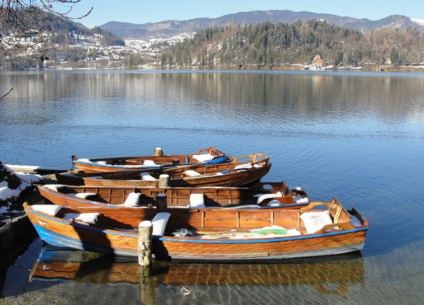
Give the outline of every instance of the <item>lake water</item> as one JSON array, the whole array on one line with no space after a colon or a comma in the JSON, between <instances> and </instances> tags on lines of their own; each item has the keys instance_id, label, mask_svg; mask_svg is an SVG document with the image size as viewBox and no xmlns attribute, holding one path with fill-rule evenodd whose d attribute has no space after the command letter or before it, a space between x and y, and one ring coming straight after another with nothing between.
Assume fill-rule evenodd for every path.
<instances>
[{"instance_id":1,"label":"lake water","mask_svg":"<svg viewBox=\"0 0 424 305\"><path fill-rule=\"evenodd\" d=\"M415 73L315 72L103 72L37 72L0 74L0 95L14 89L0 104L0 160L8 164L38 165L66 169L71 167L71 155L82 157L124 156L153 154L154 147L160 147L168 154L193 152L211 145L231 155L242 155L257 152L269 154L273 166L264 181L285 180L290 187L303 186L313 200L330 200L334 195L348 208L354 207L368 219L371 225L364 250L359 255L332 257L265 265L171 265L159 269L157 276L137 282L112 280L110 276L116 269L115 263L101 261L95 270L86 274L81 271L73 280L36 278L28 282L30 270L40 254L42 243L37 239L0 277L0 304L108 304L114 302L133 304L358 304L421 304L424 297L424 205L424 74ZM130 268L131 264L119 263L120 268ZM224 280L222 273L231 270Z\"/></svg>"}]
</instances>

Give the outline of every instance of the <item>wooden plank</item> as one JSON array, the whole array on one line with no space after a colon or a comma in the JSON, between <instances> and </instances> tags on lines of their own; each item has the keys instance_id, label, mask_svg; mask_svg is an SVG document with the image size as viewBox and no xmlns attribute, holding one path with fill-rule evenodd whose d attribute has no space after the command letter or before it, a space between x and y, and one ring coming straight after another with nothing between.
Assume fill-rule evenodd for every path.
<instances>
[{"instance_id":1,"label":"wooden plank","mask_svg":"<svg viewBox=\"0 0 424 305\"><path fill-rule=\"evenodd\" d=\"M343 209L341 205L339 205L337 209L336 213L334 217L334 221L332 222L337 223L338 223L340 216L342 212L342 208Z\"/></svg>"}]
</instances>

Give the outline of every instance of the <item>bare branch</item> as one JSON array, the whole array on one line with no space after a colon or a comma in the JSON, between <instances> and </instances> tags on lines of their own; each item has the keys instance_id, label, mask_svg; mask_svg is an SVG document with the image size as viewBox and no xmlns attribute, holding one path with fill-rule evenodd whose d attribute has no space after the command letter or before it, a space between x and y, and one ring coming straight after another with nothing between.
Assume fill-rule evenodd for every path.
<instances>
[{"instance_id":1,"label":"bare branch","mask_svg":"<svg viewBox=\"0 0 424 305\"><path fill-rule=\"evenodd\" d=\"M54 17L58 17L70 20L81 19L92 13L93 7L89 11L81 16L71 16L72 8L83 0L2 0L0 3L0 53L7 58L26 53L41 53L45 50L49 40L48 37L50 31L50 27Z\"/></svg>"},{"instance_id":2,"label":"bare branch","mask_svg":"<svg viewBox=\"0 0 424 305\"><path fill-rule=\"evenodd\" d=\"M47 50L51 49L49 35L54 17L74 20L83 18L90 14L93 9L92 7L88 12L81 16L73 17L70 15L74 6L82 1L80 0L0 0L0 59L12 59L18 56L23 57L36 55L42 61L48 58L43 55ZM8 92L0 97L0 101L12 92L13 87Z\"/></svg>"},{"instance_id":3,"label":"bare branch","mask_svg":"<svg viewBox=\"0 0 424 305\"><path fill-rule=\"evenodd\" d=\"M12 88L8 91L10 92L8 92L2 96L0 96L0 101L4 100L2 99L4 98L12 92L13 88Z\"/></svg>"},{"instance_id":4,"label":"bare branch","mask_svg":"<svg viewBox=\"0 0 424 305\"><path fill-rule=\"evenodd\" d=\"M73 20L82 19L87 16L92 12L93 8L93 7L90 8L88 12L87 12L83 15L76 17L69 16L72 10L74 5L82 1L80 0L40 0L41 4L42 2L43 9L56 15L69 19ZM59 3L63 5L61 6L67 9L65 12L59 12L58 9L53 7L54 2L55 3Z\"/></svg>"}]
</instances>

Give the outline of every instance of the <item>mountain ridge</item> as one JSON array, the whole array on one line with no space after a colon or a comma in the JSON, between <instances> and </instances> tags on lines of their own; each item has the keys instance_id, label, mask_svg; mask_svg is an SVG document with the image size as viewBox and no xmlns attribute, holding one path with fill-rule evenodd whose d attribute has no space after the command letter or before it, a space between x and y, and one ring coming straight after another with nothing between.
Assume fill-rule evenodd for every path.
<instances>
[{"instance_id":1,"label":"mountain ridge","mask_svg":"<svg viewBox=\"0 0 424 305\"><path fill-rule=\"evenodd\" d=\"M291 24L299 20L303 22L312 19L319 19L343 27L355 29L365 32L384 27L405 29L409 27L415 27L424 32L424 25L414 21L408 17L401 15L393 15L374 21L364 18L359 19L347 16L339 16L331 14L307 12L307 11L296 12L288 10L269 10L265 11L257 11L241 12L230 14L215 18L209 18L203 17L185 20L168 20L152 23L153 22L139 24L135 23L112 21L105 23L99 27L122 39L138 39L145 40L167 38L183 33L197 32L197 31L216 26L224 26L232 24L246 25L251 24L258 24L267 21L274 23L284 23Z\"/></svg>"}]
</instances>

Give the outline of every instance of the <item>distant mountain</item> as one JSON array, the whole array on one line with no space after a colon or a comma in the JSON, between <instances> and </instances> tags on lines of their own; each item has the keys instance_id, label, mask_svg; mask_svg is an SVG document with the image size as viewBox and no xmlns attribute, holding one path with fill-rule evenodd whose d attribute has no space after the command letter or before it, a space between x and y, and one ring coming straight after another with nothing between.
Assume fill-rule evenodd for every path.
<instances>
[{"instance_id":1,"label":"distant mountain","mask_svg":"<svg viewBox=\"0 0 424 305\"><path fill-rule=\"evenodd\" d=\"M367 19L358 19L350 17L344 17L328 14L323 14L307 12L297 12L286 10L272 10L268 11L256 11L235 13L216 18L200 18L182 21L171 20L154 23L137 24L111 21L99 27L122 39L131 38L136 39L147 40L155 38L168 38L183 33L190 33L215 26L224 26L230 24L238 24L242 25L251 24L258 24L267 21L275 24L280 22L291 24L299 20L303 22L312 19L319 19L343 27L356 29L364 32L383 27L399 28L404 29L411 27L416 27L424 32L424 25L421 20L413 21L409 17L398 15L394 15L378 20L374 21Z\"/></svg>"}]
</instances>

